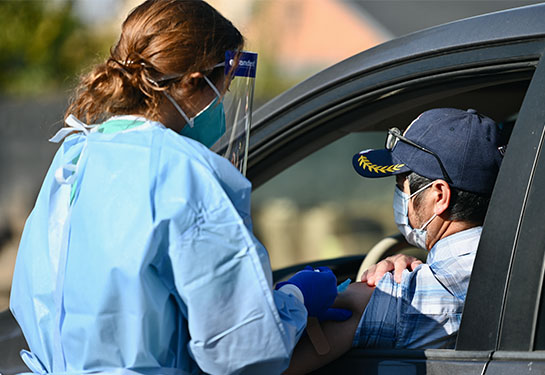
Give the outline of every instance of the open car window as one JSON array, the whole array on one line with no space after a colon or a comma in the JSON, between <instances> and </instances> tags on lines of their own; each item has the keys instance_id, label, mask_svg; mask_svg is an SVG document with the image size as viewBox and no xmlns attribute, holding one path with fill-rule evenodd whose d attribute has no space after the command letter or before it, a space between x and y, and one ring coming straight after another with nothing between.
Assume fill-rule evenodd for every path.
<instances>
[{"instance_id":1,"label":"open car window","mask_svg":"<svg viewBox=\"0 0 545 375\"><path fill-rule=\"evenodd\" d=\"M493 118L502 127L505 145L510 135L531 77L531 71L506 77L504 73L479 82L462 77L459 81L451 81L447 86L441 79L436 87L437 98L426 105L410 105L421 92L417 90L406 90L386 99L379 105L375 103L352 109L355 115L343 114L349 118L354 117L350 125L353 132L327 144L261 184L254 190L252 203L255 233L269 251L273 269L285 267L296 264L345 256L366 254L371 247L384 237L398 233L393 219L392 204L394 181L392 177L377 179L366 179L359 176L352 168L351 159L354 154L365 149L383 147L387 129L393 125L403 129L422 111L436 107L472 108ZM433 97L433 89L427 86L423 98ZM416 252L416 256L425 259L425 254ZM360 121L357 117L357 113L365 113Z\"/></svg>"},{"instance_id":2,"label":"open car window","mask_svg":"<svg viewBox=\"0 0 545 375\"><path fill-rule=\"evenodd\" d=\"M330 144L305 158L276 176L255 190L252 197L254 228L256 234L269 251L273 269L289 266L294 264L334 258L343 256L364 254L378 241L384 237L398 232L393 219L392 200L394 181L393 177L370 180L362 178L352 168L352 155L364 149L384 147L385 132L376 131L350 134Z\"/></svg>"}]
</instances>

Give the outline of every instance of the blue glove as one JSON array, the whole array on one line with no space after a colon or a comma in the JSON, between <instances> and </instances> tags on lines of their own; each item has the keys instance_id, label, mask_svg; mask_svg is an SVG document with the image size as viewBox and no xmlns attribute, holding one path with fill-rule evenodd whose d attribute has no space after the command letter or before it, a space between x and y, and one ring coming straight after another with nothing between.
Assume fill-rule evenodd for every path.
<instances>
[{"instance_id":1,"label":"blue glove","mask_svg":"<svg viewBox=\"0 0 545 375\"><path fill-rule=\"evenodd\" d=\"M284 285L289 284L293 284L302 292L304 300L304 304L307 310L309 316L314 316L321 320L335 320L340 321L348 319L352 315L351 311L340 309L331 309L329 308L333 303L337 295L337 282L336 277L328 267L320 267L316 269L308 266L303 270L298 272L287 281L277 284L276 289L278 289Z\"/></svg>"}]
</instances>

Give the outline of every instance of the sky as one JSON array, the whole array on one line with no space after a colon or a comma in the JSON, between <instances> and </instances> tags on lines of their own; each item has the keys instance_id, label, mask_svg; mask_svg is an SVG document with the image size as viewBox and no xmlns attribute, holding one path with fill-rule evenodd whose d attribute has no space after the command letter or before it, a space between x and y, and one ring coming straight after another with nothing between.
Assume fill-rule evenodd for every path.
<instances>
[{"instance_id":1,"label":"sky","mask_svg":"<svg viewBox=\"0 0 545 375\"><path fill-rule=\"evenodd\" d=\"M78 16L84 21L91 24L99 24L102 22L110 22L120 17L120 12L124 6L124 2L119 0L76 0L75 5L75 10Z\"/></svg>"}]
</instances>

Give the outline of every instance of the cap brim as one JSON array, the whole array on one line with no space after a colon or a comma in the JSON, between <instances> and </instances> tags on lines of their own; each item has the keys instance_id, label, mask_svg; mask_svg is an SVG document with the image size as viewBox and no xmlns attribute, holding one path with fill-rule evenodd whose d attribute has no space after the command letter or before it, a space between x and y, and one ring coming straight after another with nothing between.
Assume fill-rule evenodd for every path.
<instances>
[{"instance_id":1,"label":"cap brim","mask_svg":"<svg viewBox=\"0 0 545 375\"><path fill-rule=\"evenodd\" d=\"M352 160L353 166L357 173L364 177L372 178L387 177L385 176L395 175L410 171L410 170L404 163L395 163L392 159L392 153L386 149L378 149L374 150L364 150L354 155Z\"/></svg>"}]
</instances>

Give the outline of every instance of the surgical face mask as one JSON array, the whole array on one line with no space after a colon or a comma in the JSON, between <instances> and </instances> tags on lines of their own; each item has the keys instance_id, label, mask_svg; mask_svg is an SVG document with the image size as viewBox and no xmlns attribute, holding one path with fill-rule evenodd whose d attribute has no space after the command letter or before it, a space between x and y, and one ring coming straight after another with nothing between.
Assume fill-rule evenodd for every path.
<instances>
[{"instance_id":1,"label":"surgical face mask","mask_svg":"<svg viewBox=\"0 0 545 375\"><path fill-rule=\"evenodd\" d=\"M225 114L222 101L218 103L219 99L217 96L212 102L196 115L193 119L193 126L191 126L189 122L179 133L183 135L198 141L209 148L226 132L225 119Z\"/></svg>"},{"instance_id":2,"label":"surgical face mask","mask_svg":"<svg viewBox=\"0 0 545 375\"><path fill-rule=\"evenodd\" d=\"M220 100L221 94L212 82L205 76L203 77L215 93L216 97L208 105L192 118L188 117L178 104L167 92L163 91L168 100L171 102L187 123L179 133L197 141L209 148L226 132L225 117L225 113L223 104Z\"/></svg>"},{"instance_id":3,"label":"surgical face mask","mask_svg":"<svg viewBox=\"0 0 545 375\"><path fill-rule=\"evenodd\" d=\"M399 230L403 235L409 244L425 250L427 250L426 244L427 232L425 229L428 225L437 215L433 214L431 218L424 223L420 228L415 229L410 225L408 215L408 204L410 199L424 190L431 186L433 182L431 182L409 196L396 186L394 194L393 205L395 222Z\"/></svg>"}]
</instances>

